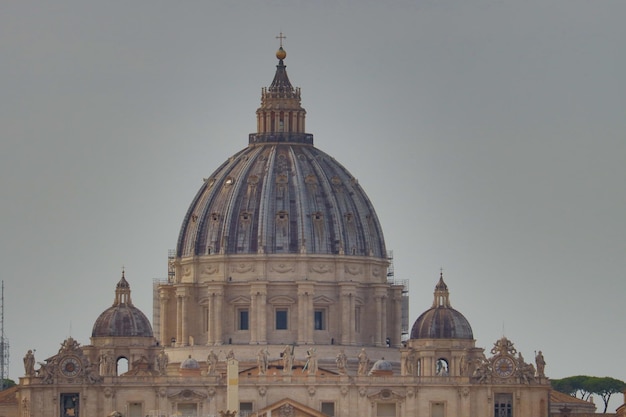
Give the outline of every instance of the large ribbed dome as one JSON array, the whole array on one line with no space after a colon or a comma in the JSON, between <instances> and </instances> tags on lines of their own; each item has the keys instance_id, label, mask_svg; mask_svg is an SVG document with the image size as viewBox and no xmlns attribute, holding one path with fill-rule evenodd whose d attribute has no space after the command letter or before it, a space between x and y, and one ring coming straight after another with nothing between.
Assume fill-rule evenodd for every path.
<instances>
[{"instance_id":1,"label":"large ribbed dome","mask_svg":"<svg viewBox=\"0 0 626 417\"><path fill-rule=\"evenodd\" d=\"M470 325L467 319L459 312L450 306L448 288L440 275L440 279L435 289L435 299L432 307L420 315L413 325L410 335L410 339L473 339L473 333Z\"/></svg>"},{"instance_id":2,"label":"large ribbed dome","mask_svg":"<svg viewBox=\"0 0 626 417\"><path fill-rule=\"evenodd\" d=\"M305 133L304 126L306 112L300 105L300 89L294 89L288 79L283 59L287 55L280 52L276 74L269 88L262 90L261 106L257 111L257 133L250 134L248 147L235 154L207 178L189 207L181 228L177 248L177 257L219 254L299 254L340 254L386 258L383 234L373 206L355 178L336 160L313 146L313 135Z\"/></svg>"},{"instance_id":3,"label":"large ribbed dome","mask_svg":"<svg viewBox=\"0 0 626 417\"><path fill-rule=\"evenodd\" d=\"M130 297L130 287L123 274L116 287L116 297L113 305L102 313L97 319L92 330L92 337L153 337L152 328L148 319L141 311L132 304Z\"/></svg>"}]
</instances>

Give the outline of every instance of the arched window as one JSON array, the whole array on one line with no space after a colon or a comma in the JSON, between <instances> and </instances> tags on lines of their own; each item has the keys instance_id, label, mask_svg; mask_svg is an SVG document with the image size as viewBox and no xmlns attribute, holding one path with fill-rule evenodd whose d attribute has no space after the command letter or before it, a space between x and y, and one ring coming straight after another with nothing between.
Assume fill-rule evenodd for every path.
<instances>
[{"instance_id":1,"label":"arched window","mask_svg":"<svg viewBox=\"0 0 626 417\"><path fill-rule=\"evenodd\" d=\"M118 376L128 372L129 368L129 363L128 359L124 357L120 357L117 361L116 366L117 371L116 374Z\"/></svg>"}]
</instances>

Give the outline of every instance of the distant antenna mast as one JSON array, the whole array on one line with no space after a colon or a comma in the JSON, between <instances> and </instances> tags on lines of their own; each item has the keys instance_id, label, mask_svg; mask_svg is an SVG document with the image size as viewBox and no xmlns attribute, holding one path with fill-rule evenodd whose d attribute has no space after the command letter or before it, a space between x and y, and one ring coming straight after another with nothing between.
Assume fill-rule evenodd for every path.
<instances>
[{"instance_id":1,"label":"distant antenna mast","mask_svg":"<svg viewBox=\"0 0 626 417\"><path fill-rule=\"evenodd\" d=\"M4 281L2 281L1 291L0 320L0 391L6 389L6 383L8 378L9 366L9 341L5 338L4 327Z\"/></svg>"}]
</instances>

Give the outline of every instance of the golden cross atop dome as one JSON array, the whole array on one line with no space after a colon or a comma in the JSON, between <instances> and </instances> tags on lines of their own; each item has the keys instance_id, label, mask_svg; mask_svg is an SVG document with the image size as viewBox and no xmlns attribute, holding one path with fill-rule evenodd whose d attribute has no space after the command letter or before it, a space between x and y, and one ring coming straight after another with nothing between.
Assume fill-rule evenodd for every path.
<instances>
[{"instance_id":1,"label":"golden cross atop dome","mask_svg":"<svg viewBox=\"0 0 626 417\"><path fill-rule=\"evenodd\" d=\"M275 38L280 40L280 46L282 49L283 43L283 39L286 39L286 36L283 35L282 30L279 35L280 36L275 36L277 37Z\"/></svg>"}]
</instances>

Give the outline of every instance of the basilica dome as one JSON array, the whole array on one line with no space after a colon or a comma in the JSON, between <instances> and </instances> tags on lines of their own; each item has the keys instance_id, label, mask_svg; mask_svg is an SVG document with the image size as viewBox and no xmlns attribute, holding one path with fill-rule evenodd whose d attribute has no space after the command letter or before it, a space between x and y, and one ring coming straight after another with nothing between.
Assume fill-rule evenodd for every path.
<instances>
[{"instance_id":1,"label":"basilica dome","mask_svg":"<svg viewBox=\"0 0 626 417\"><path fill-rule=\"evenodd\" d=\"M373 346L400 345L402 332L403 286L390 279L388 257L381 227L373 205L355 177L330 155L315 147L312 135L305 130L306 111L301 105L301 91L291 85L284 62L287 55L282 46L275 55L278 62L271 84L261 90L261 103L256 112L256 132L249 134L247 147L234 154L206 178L190 204L181 226L175 250L168 253L168 280L156 286L155 328L159 342L175 346L237 344L255 345L295 343L305 345L331 345L336 344ZM380 321L378 325L365 325L374 320Z\"/></svg>"},{"instance_id":2,"label":"basilica dome","mask_svg":"<svg viewBox=\"0 0 626 417\"><path fill-rule=\"evenodd\" d=\"M448 289L441 274L438 284L435 289L433 306L418 317L413 326L410 335L410 339L473 339L473 334L472 329L467 319L458 311L452 308L449 301L449 294Z\"/></svg>"},{"instance_id":3,"label":"basilica dome","mask_svg":"<svg viewBox=\"0 0 626 417\"><path fill-rule=\"evenodd\" d=\"M116 292L115 300L112 306L99 315L92 329L92 337L153 337L152 328L148 319L141 311L133 305L130 296L130 287L122 272L122 277L116 286Z\"/></svg>"},{"instance_id":4,"label":"basilica dome","mask_svg":"<svg viewBox=\"0 0 626 417\"><path fill-rule=\"evenodd\" d=\"M261 106L257 111L257 132L250 134L248 146L231 157L206 179L189 207L180 230L176 253L179 258L218 254L311 254L387 258L382 230L373 206L363 189L349 171L331 156L313 146L313 134L305 133L305 111L300 104L300 89L291 86L284 63L286 52L281 48L276 55L279 60L271 86L262 90Z\"/></svg>"}]
</instances>

